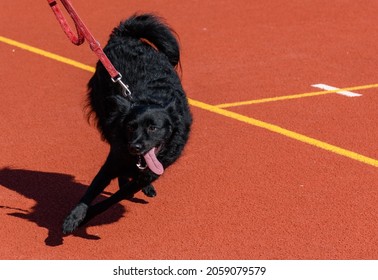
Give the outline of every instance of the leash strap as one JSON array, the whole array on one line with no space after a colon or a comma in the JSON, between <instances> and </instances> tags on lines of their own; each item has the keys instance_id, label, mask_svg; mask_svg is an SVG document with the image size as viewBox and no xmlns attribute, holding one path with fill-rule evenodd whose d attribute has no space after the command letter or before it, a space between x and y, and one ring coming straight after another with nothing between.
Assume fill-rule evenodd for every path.
<instances>
[{"instance_id":1,"label":"leash strap","mask_svg":"<svg viewBox=\"0 0 378 280\"><path fill-rule=\"evenodd\" d=\"M57 0L47 0L50 6L62 28L65 33L72 43L78 46L84 43L85 39L89 43L91 50L95 53L106 69L111 77L112 83L117 83L121 86L122 90L124 96L130 100L131 100L131 92L129 89L128 85L124 84L122 80L122 76L115 68L111 62L103 51L99 43L93 36L80 18L69 0L61 0L64 7L74 22L76 30L77 35L73 32L58 5Z\"/></svg>"}]
</instances>

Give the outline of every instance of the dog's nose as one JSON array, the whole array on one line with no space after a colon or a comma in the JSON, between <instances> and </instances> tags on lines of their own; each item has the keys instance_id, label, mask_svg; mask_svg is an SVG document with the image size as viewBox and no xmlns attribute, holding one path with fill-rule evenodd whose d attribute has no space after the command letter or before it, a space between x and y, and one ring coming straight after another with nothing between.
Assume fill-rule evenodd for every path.
<instances>
[{"instance_id":1,"label":"dog's nose","mask_svg":"<svg viewBox=\"0 0 378 280\"><path fill-rule=\"evenodd\" d=\"M129 149L130 153L134 154L138 154L140 153L142 149L142 145L138 143L133 143L129 145Z\"/></svg>"}]
</instances>

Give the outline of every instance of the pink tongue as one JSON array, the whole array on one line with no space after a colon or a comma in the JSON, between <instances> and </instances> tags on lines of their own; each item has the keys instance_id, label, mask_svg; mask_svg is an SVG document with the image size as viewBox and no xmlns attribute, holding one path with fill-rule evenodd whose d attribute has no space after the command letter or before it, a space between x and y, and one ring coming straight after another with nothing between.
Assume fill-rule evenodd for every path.
<instances>
[{"instance_id":1,"label":"pink tongue","mask_svg":"<svg viewBox=\"0 0 378 280\"><path fill-rule=\"evenodd\" d=\"M159 175L163 174L164 170L164 168L160 162L157 160L155 152L156 148L153 148L144 155L144 158L150 170L156 174Z\"/></svg>"}]
</instances>

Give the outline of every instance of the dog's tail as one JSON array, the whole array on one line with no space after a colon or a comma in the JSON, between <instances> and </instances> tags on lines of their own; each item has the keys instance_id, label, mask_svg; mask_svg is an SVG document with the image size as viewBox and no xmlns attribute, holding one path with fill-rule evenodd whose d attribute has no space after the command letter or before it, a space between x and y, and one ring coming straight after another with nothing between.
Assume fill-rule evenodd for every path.
<instances>
[{"instance_id":1,"label":"dog's tail","mask_svg":"<svg viewBox=\"0 0 378 280\"><path fill-rule=\"evenodd\" d=\"M169 61L173 66L178 66L180 59L180 51L179 44L177 38L177 34L167 25L163 19L153 14L135 14L123 22L121 22L120 26L113 31L113 35L118 36L130 36L135 37L141 40L146 40L159 50L167 56Z\"/></svg>"}]
</instances>

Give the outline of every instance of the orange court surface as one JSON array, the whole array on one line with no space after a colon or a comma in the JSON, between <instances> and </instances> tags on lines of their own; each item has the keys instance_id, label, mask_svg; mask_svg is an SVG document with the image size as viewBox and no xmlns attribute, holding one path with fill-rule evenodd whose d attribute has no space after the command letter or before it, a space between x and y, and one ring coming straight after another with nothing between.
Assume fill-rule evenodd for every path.
<instances>
[{"instance_id":1,"label":"orange court surface","mask_svg":"<svg viewBox=\"0 0 378 280\"><path fill-rule=\"evenodd\" d=\"M20 0L0 2L0 59L1 63L0 140L0 259L24 259L136 259L209 259L216 260L239 259L378 259L378 75L378 27L376 23L378 1L346 0L278 0L160 1L118 0L71 0L74 7L101 45L105 45L111 31L120 21L137 12L153 12L163 17L179 35L181 45L182 81L190 102L194 123L189 142L182 157L154 184L159 195L149 199L139 192L134 201L123 200L72 235L62 236L61 226L65 217L83 194L107 156L108 148L93 125L88 124L84 111L87 83L93 72L97 58L86 44L77 48L68 41L45 0L34 1ZM114 181L102 195L106 197L118 189Z\"/></svg>"}]
</instances>

